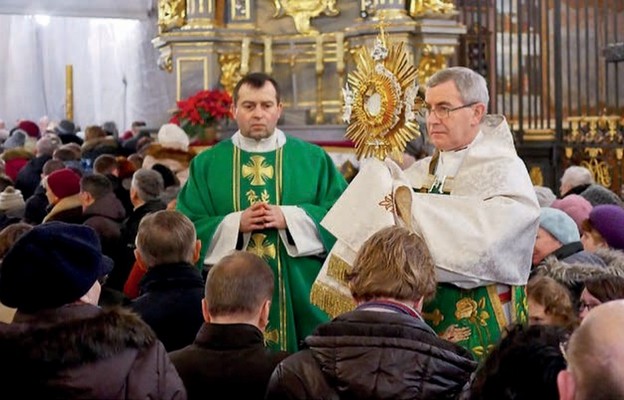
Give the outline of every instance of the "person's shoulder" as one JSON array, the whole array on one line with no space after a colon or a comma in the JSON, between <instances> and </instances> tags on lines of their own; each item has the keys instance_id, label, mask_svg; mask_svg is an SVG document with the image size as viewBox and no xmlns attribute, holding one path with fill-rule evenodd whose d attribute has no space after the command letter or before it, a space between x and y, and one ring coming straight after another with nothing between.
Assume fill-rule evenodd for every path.
<instances>
[{"instance_id":1,"label":"person's shoulder","mask_svg":"<svg viewBox=\"0 0 624 400\"><path fill-rule=\"evenodd\" d=\"M329 154L322 147L318 145L299 138L288 135L286 135L286 143L284 149L294 151L299 151L304 153L306 157L317 158L325 158L330 159Z\"/></svg>"}]
</instances>

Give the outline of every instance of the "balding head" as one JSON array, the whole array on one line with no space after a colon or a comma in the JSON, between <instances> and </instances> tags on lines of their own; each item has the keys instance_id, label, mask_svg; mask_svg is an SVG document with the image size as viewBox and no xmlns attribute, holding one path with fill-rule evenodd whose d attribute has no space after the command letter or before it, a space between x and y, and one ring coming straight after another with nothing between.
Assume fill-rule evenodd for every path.
<instances>
[{"instance_id":1,"label":"balding head","mask_svg":"<svg viewBox=\"0 0 624 400\"><path fill-rule=\"evenodd\" d=\"M624 324L624 300L615 300L601 305L592 309L579 327L571 337L566 354L568 362L567 370L561 372L558 378L558 384L561 399L619 399L624 398L624 383L621 379L624 375L624 342L621 338Z\"/></svg>"}]
</instances>

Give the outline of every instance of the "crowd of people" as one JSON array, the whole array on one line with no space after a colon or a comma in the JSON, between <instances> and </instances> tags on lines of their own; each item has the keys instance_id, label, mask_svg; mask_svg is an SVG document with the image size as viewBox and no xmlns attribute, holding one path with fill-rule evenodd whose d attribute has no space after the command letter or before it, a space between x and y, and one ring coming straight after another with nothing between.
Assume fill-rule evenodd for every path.
<instances>
[{"instance_id":1,"label":"crowd of people","mask_svg":"<svg viewBox=\"0 0 624 400\"><path fill-rule=\"evenodd\" d=\"M283 109L279 84L265 73L248 73L234 88L232 114L239 131L198 154L189 148L189 136L177 125L165 124L152 136L140 120L121 135L113 123L77 128L72 121L20 121L8 130L0 123L2 144L0 186L0 380L5 398L174 399L224 398L291 399L624 399L624 351L618 326L624 322L624 209L621 197L593 180L592 171L579 165L565 169L557 196L550 188L533 186L504 117L485 114L490 99L484 78L468 68L444 68L430 78L424 91L426 139L408 160L365 160L349 184L324 150L276 128Z\"/></svg>"}]
</instances>

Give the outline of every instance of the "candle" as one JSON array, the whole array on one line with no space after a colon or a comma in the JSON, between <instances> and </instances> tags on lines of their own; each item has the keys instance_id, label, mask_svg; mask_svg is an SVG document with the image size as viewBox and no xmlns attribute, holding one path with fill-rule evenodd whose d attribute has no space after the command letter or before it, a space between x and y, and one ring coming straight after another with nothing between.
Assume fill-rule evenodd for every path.
<instances>
[{"instance_id":1,"label":"candle","mask_svg":"<svg viewBox=\"0 0 624 400\"><path fill-rule=\"evenodd\" d=\"M241 56L241 66L240 70L242 75L246 75L249 71L249 67L250 45L250 38L245 37L242 41Z\"/></svg>"},{"instance_id":2,"label":"candle","mask_svg":"<svg viewBox=\"0 0 624 400\"><path fill-rule=\"evenodd\" d=\"M264 65L265 73L269 74L269 76L272 72L272 41L271 37L265 37L264 40Z\"/></svg>"},{"instance_id":3,"label":"candle","mask_svg":"<svg viewBox=\"0 0 624 400\"><path fill-rule=\"evenodd\" d=\"M321 35L319 34L316 38L316 72L318 73L322 73L324 67L323 60L323 39Z\"/></svg>"},{"instance_id":4,"label":"candle","mask_svg":"<svg viewBox=\"0 0 624 400\"><path fill-rule=\"evenodd\" d=\"M66 77L65 81L66 85L66 119L73 120L73 65L66 65L66 71L65 69Z\"/></svg>"},{"instance_id":5,"label":"candle","mask_svg":"<svg viewBox=\"0 0 624 400\"><path fill-rule=\"evenodd\" d=\"M342 32L336 32L335 36L336 40L336 50L337 66L337 70L340 71L344 70L344 33Z\"/></svg>"}]
</instances>

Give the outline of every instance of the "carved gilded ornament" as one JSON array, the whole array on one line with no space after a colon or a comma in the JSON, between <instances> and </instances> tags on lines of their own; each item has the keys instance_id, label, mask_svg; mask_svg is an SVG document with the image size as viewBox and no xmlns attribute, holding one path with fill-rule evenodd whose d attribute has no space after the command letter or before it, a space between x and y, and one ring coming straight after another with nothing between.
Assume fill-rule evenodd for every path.
<instances>
[{"instance_id":1,"label":"carved gilded ornament","mask_svg":"<svg viewBox=\"0 0 624 400\"><path fill-rule=\"evenodd\" d=\"M418 67L418 82L423 86L432 75L441 70L447 68L447 56L453 53L452 47L449 49L440 48L426 44L421 48L421 56Z\"/></svg>"},{"instance_id":2,"label":"carved gilded ornament","mask_svg":"<svg viewBox=\"0 0 624 400\"><path fill-rule=\"evenodd\" d=\"M602 185L606 187L610 187L612 183L612 179L609 166L607 162L603 160L599 160L598 157L602 155L604 151L602 148L587 148L583 150L589 155L590 159L588 160L583 160L579 165L590 170L594 178L595 182Z\"/></svg>"},{"instance_id":3,"label":"carved gilded ornament","mask_svg":"<svg viewBox=\"0 0 624 400\"><path fill-rule=\"evenodd\" d=\"M345 137L355 142L357 159L365 157L375 157L382 159L389 155L397 159L401 156L407 142L420 134L416 117L422 104L417 97L418 89L417 70L409 61L402 42L388 49L385 35L382 28L372 51L362 47L355 58L356 68L348 77L348 82L343 90L343 120L349 124Z\"/></svg>"},{"instance_id":4,"label":"carved gilded ornament","mask_svg":"<svg viewBox=\"0 0 624 400\"><path fill-rule=\"evenodd\" d=\"M415 17L421 17L430 15L451 14L455 14L455 7L452 0L411 0L410 5L409 12L410 16Z\"/></svg>"},{"instance_id":5,"label":"carved gilded ornament","mask_svg":"<svg viewBox=\"0 0 624 400\"><path fill-rule=\"evenodd\" d=\"M242 77L240 70L241 62L241 58L240 54L220 54L218 59L221 69L220 83L225 90L231 95L233 94L233 91L236 84Z\"/></svg>"},{"instance_id":6,"label":"carved gilded ornament","mask_svg":"<svg viewBox=\"0 0 624 400\"><path fill-rule=\"evenodd\" d=\"M319 32L309 25L311 18L317 17L322 13L328 16L334 16L338 15L340 11L336 7L336 0L274 0L274 3L276 11L273 17L280 18L287 15L293 18L297 32L304 34L315 34Z\"/></svg>"},{"instance_id":7,"label":"carved gilded ornament","mask_svg":"<svg viewBox=\"0 0 624 400\"><path fill-rule=\"evenodd\" d=\"M158 5L158 25L161 32L168 31L175 28L179 28L185 25L186 21L186 0L159 0Z\"/></svg>"},{"instance_id":8,"label":"carved gilded ornament","mask_svg":"<svg viewBox=\"0 0 624 400\"><path fill-rule=\"evenodd\" d=\"M543 186L544 182L543 174L541 168L538 166L532 166L530 170L530 178L533 185L542 186Z\"/></svg>"}]
</instances>

